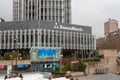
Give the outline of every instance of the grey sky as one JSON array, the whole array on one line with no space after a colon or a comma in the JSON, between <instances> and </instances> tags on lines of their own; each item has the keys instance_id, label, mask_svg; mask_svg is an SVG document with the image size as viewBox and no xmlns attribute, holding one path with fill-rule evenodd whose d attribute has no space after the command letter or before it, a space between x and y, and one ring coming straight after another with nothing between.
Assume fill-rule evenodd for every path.
<instances>
[{"instance_id":1,"label":"grey sky","mask_svg":"<svg viewBox=\"0 0 120 80\"><path fill-rule=\"evenodd\" d=\"M120 23L120 9L119 11L120 5L120 0L72 0L72 22L73 24L84 25L92 26L93 32L93 34L98 35L96 36L103 35L104 33L104 22L108 20L108 18L112 18L118 20ZM12 0L0 0L0 17L4 18L7 21L11 21L12 19Z\"/></svg>"}]
</instances>

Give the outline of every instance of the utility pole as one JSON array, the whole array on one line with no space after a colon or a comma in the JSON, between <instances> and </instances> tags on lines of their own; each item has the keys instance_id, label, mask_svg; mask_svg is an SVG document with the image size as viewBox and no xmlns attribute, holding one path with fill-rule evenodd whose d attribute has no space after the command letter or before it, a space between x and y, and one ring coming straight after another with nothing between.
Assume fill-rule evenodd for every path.
<instances>
[{"instance_id":1,"label":"utility pole","mask_svg":"<svg viewBox=\"0 0 120 80\"><path fill-rule=\"evenodd\" d=\"M10 57L11 61L11 72L13 72L13 55L11 53Z\"/></svg>"},{"instance_id":2,"label":"utility pole","mask_svg":"<svg viewBox=\"0 0 120 80\"><path fill-rule=\"evenodd\" d=\"M16 43L15 45L16 49L16 66L15 67L17 73L17 67L18 57L19 51L18 46L19 46L18 42L18 38L15 39Z\"/></svg>"},{"instance_id":3,"label":"utility pole","mask_svg":"<svg viewBox=\"0 0 120 80\"><path fill-rule=\"evenodd\" d=\"M60 74L62 71L62 61L63 55L61 55L60 58Z\"/></svg>"}]
</instances>

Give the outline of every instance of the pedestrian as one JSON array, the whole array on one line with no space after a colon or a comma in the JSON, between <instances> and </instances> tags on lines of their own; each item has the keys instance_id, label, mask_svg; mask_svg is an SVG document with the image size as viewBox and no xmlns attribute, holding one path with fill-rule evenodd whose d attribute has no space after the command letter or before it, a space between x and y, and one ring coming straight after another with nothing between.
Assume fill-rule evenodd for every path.
<instances>
[{"instance_id":1,"label":"pedestrian","mask_svg":"<svg viewBox=\"0 0 120 80\"><path fill-rule=\"evenodd\" d=\"M51 77L49 77L49 80L51 80Z\"/></svg>"},{"instance_id":2,"label":"pedestrian","mask_svg":"<svg viewBox=\"0 0 120 80\"><path fill-rule=\"evenodd\" d=\"M69 79L72 80L73 80L73 78Z\"/></svg>"},{"instance_id":3,"label":"pedestrian","mask_svg":"<svg viewBox=\"0 0 120 80\"><path fill-rule=\"evenodd\" d=\"M6 74L4 80L8 79L7 78L7 75Z\"/></svg>"},{"instance_id":4,"label":"pedestrian","mask_svg":"<svg viewBox=\"0 0 120 80\"><path fill-rule=\"evenodd\" d=\"M75 79L78 80L78 77Z\"/></svg>"},{"instance_id":5,"label":"pedestrian","mask_svg":"<svg viewBox=\"0 0 120 80\"><path fill-rule=\"evenodd\" d=\"M19 76L21 79L22 80L23 80L23 77L21 73Z\"/></svg>"}]
</instances>

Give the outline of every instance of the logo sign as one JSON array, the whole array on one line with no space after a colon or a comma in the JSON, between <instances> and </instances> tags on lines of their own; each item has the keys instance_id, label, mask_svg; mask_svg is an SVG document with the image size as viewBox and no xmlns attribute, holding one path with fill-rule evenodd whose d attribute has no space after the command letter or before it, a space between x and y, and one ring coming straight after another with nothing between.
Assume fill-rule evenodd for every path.
<instances>
[{"instance_id":1,"label":"logo sign","mask_svg":"<svg viewBox=\"0 0 120 80\"><path fill-rule=\"evenodd\" d=\"M83 31L83 29L81 28L71 27L67 26L69 27L61 25L58 26L58 24L56 22L54 26L55 29L59 29L70 30L79 31Z\"/></svg>"}]
</instances>

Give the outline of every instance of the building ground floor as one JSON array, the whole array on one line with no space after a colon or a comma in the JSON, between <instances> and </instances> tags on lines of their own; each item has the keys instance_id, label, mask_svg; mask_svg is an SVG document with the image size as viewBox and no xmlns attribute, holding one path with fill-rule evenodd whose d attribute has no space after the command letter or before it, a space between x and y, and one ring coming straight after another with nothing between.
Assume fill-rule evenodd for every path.
<instances>
[{"instance_id":1,"label":"building ground floor","mask_svg":"<svg viewBox=\"0 0 120 80\"><path fill-rule=\"evenodd\" d=\"M82 50L74 49L62 49L61 51L61 55L63 55L63 58L82 58L95 57L97 54L95 50L85 50L87 49ZM23 59L21 60L30 59L30 49L1 49L0 52L0 59L4 59L6 53L13 54L18 53L18 59Z\"/></svg>"},{"instance_id":2,"label":"building ground floor","mask_svg":"<svg viewBox=\"0 0 120 80\"><path fill-rule=\"evenodd\" d=\"M54 71L57 67L60 67L60 61L54 61L56 60L52 61L35 61L31 62L31 70L34 72L50 72Z\"/></svg>"},{"instance_id":3,"label":"building ground floor","mask_svg":"<svg viewBox=\"0 0 120 80\"><path fill-rule=\"evenodd\" d=\"M80 59L85 58L94 57L98 54L96 54L96 51L92 50L87 50L83 49L85 50L70 49L61 49L61 55L63 56L58 59L60 60L55 60L58 58L54 58L51 60L52 59L45 60L47 59L41 60L36 60L38 59L34 60L31 60L30 55L30 49L13 49L9 50L5 49L7 50L0 50L0 55L2 58L0 59L5 59L9 60L16 59L16 55L15 58L13 55L11 58L11 55L18 53L18 60L24 60L28 59L32 61L30 65L29 66L27 65L19 64L17 67L19 71L25 71L40 72L38 71L43 72L49 72L54 71L56 67L60 67L60 66L65 64L63 63L71 62L69 61L74 61L74 59ZM3 71L4 71L8 68L3 68L5 69L0 69ZM8 54L7 56L5 55ZM56 53L57 55L57 52Z\"/></svg>"}]
</instances>

